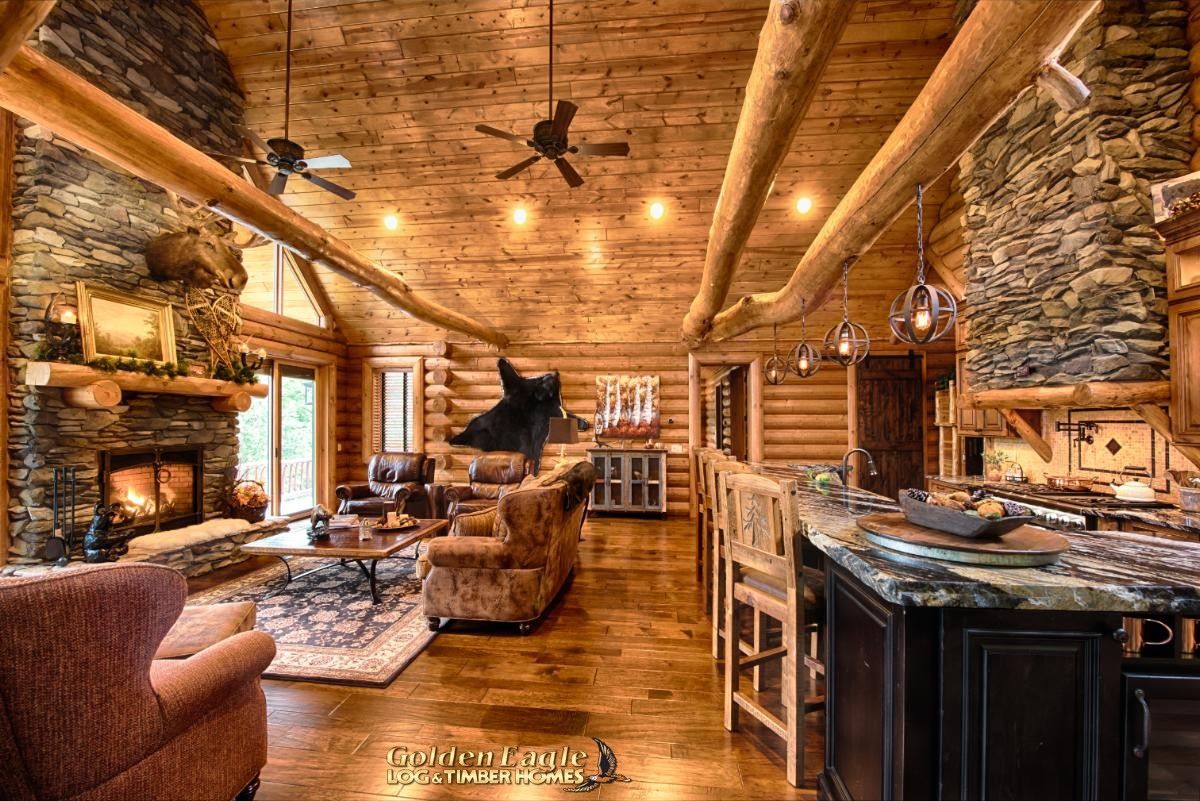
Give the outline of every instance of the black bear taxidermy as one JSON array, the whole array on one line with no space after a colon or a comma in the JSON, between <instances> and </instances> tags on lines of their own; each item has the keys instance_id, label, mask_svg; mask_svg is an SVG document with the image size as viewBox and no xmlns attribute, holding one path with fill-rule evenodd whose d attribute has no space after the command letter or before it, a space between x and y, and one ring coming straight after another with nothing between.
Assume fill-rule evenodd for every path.
<instances>
[{"instance_id":1,"label":"black bear taxidermy","mask_svg":"<svg viewBox=\"0 0 1200 801\"><path fill-rule=\"evenodd\" d=\"M523 378L507 359L500 358L498 364L503 394L499 402L489 410L473 418L464 430L449 440L451 445L477 448L482 451L517 451L532 459L535 474L540 468L541 455L549 433L549 419L563 416L560 379L557 371L530 378ZM576 415L566 415L575 419L579 430L584 432L590 426L586 420Z\"/></svg>"}]
</instances>

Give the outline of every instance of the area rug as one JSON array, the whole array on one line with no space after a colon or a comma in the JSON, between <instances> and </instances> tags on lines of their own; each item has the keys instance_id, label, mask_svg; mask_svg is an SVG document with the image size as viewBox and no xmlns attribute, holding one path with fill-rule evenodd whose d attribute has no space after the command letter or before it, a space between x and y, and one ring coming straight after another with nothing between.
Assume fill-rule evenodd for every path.
<instances>
[{"instance_id":1,"label":"area rug","mask_svg":"<svg viewBox=\"0 0 1200 801\"><path fill-rule=\"evenodd\" d=\"M188 598L190 604L209 604L232 601L254 601L257 605L257 628L270 634L277 644L277 655L264 675L271 678L385 687L436 635L428 629L421 602L421 580L414 575L414 560L394 557L379 561L377 575L381 604L371 602L366 578L354 563L334 566L295 581L272 598L262 597L282 586L286 571L282 562L255 571ZM290 562L293 576L329 563L330 559L294 558ZM401 554L411 557L411 548Z\"/></svg>"}]
</instances>

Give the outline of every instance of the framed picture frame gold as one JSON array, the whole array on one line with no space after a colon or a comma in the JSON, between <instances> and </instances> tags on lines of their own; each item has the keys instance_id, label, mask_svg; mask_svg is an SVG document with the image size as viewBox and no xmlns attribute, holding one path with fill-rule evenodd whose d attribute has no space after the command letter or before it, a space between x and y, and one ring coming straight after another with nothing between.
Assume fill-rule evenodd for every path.
<instances>
[{"instance_id":1,"label":"framed picture frame gold","mask_svg":"<svg viewBox=\"0 0 1200 801\"><path fill-rule=\"evenodd\" d=\"M160 365L177 362L173 309L169 302L157 301L103 288L91 287L81 281L76 284L83 356L86 361L102 358L130 358L152 361Z\"/></svg>"}]
</instances>

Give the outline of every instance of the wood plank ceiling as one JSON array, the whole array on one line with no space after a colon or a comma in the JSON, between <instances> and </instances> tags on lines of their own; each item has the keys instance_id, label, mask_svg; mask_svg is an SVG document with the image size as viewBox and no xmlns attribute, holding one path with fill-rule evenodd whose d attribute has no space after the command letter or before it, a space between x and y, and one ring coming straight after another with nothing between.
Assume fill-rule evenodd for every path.
<instances>
[{"instance_id":1,"label":"wood plank ceiling","mask_svg":"<svg viewBox=\"0 0 1200 801\"><path fill-rule=\"evenodd\" d=\"M351 203L292 180L285 201L403 278L418 292L494 324L516 341L674 341L701 272L708 230L767 5L766 0L557 0L555 7L555 94L581 107L571 129L574 142L630 141L630 158L573 157L587 183L572 191L546 161L507 183L491 176L527 156L527 148L474 132L477 122L526 134L546 113L547 5L543 0L296 0L291 135L313 155L340 151L355 167L325 175L359 192ZM851 19L755 230L729 300L782 285L823 220L887 136L923 85L953 36L953 0L847 0ZM247 96L248 123L266 138L282 130L286 0L200 0ZM339 278L323 275L351 342L378 343L445 338L445 333L411 319ZM886 303L912 279L912 217L893 227L855 271L856 297L882 318ZM813 198L814 211L802 217L793 208L800 194ZM657 199L667 207L664 220L651 221L648 205ZM518 227L510 214L521 205L530 219ZM396 232L381 225L389 212L401 219ZM815 322L841 315L830 305Z\"/></svg>"}]
</instances>

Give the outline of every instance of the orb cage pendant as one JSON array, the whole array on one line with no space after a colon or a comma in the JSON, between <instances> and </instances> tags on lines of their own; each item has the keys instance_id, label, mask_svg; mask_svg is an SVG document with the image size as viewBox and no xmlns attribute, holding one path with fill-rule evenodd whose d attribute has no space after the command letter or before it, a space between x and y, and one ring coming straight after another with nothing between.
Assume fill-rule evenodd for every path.
<instances>
[{"instance_id":1,"label":"orb cage pendant","mask_svg":"<svg viewBox=\"0 0 1200 801\"><path fill-rule=\"evenodd\" d=\"M870 354L870 338L865 328L849 320L848 297L848 273L852 260L848 259L843 263L843 320L828 331L825 336L823 346L833 360L844 366L860 363Z\"/></svg>"},{"instance_id":2,"label":"orb cage pendant","mask_svg":"<svg viewBox=\"0 0 1200 801\"><path fill-rule=\"evenodd\" d=\"M888 320L891 330L899 340L911 344L928 344L941 338L950 330L956 321L957 305L953 296L945 288L928 285L925 280L925 266L923 239L923 186L918 183L916 188L918 265L917 272L917 283L896 297L890 307Z\"/></svg>"},{"instance_id":3,"label":"orb cage pendant","mask_svg":"<svg viewBox=\"0 0 1200 801\"><path fill-rule=\"evenodd\" d=\"M791 371L801 379L810 378L819 371L822 358L819 350L807 341L806 301L802 300L802 314L801 318L802 330L801 340L794 349L788 366Z\"/></svg>"},{"instance_id":4,"label":"orb cage pendant","mask_svg":"<svg viewBox=\"0 0 1200 801\"><path fill-rule=\"evenodd\" d=\"M767 383L773 385L778 385L783 383L787 377L788 367L786 362L780 357L778 349L777 330L777 326L773 326L773 355L764 362L764 377Z\"/></svg>"}]
</instances>

